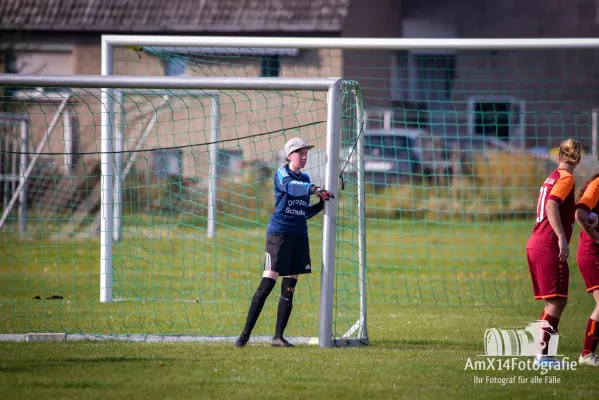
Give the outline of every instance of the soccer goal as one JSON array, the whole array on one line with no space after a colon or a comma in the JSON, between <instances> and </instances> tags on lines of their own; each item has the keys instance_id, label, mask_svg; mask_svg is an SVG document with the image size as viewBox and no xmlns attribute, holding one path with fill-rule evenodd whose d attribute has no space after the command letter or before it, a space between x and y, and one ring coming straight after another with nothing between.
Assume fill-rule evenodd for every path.
<instances>
[{"instance_id":1,"label":"soccer goal","mask_svg":"<svg viewBox=\"0 0 599 400\"><path fill-rule=\"evenodd\" d=\"M128 75L147 73L199 76L251 76L318 77L339 76L359 82L364 100L364 168L367 198L369 305L384 308L388 304L421 304L474 306L526 304L530 295L529 271L522 267L522 252L534 221L539 185L555 165L555 149L565 137L574 137L582 142L586 153L576 172L578 182L584 182L596 170L597 121L596 116L596 50L599 46L597 38L467 38L353 38L132 36L108 35L103 39L112 46L114 73ZM581 287L581 281L573 276L571 287Z\"/></svg>"},{"instance_id":2,"label":"soccer goal","mask_svg":"<svg viewBox=\"0 0 599 400\"><path fill-rule=\"evenodd\" d=\"M359 138L362 108L358 83L337 78L284 78L108 76L45 76L1 75L0 85L21 91L19 96L10 96L9 107L28 117L27 125L35 144L41 143L22 170L29 170L14 194L34 194L25 232L3 236L11 242L11 270L12 288L3 286L2 291L12 291L11 316L2 314L2 321L10 321L11 333L60 333L71 339L98 338L155 341L221 341L234 339L242 328L251 296L261 279L266 226L273 208L273 173L285 160L281 151L286 140L298 136L315 145L306 168L313 182L336 193L336 200L326 204L324 213L310 220L311 254L316 272L300 280L288 333L291 342L319 344L321 348L366 342L364 191L360 164L362 149ZM70 172L49 173L45 167L56 166L64 157L49 135L47 100L54 95L68 100L70 113L78 117L78 149ZM265 306L253 340L270 339L274 326L276 294ZM11 234L17 218L7 209L6 227ZM48 266L48 250L57 257L57 264ZM111 75L110 60L104 60L104 75ZM353 149L351 157L343 158L342 146Z\"/></svg>"}]
</instances>

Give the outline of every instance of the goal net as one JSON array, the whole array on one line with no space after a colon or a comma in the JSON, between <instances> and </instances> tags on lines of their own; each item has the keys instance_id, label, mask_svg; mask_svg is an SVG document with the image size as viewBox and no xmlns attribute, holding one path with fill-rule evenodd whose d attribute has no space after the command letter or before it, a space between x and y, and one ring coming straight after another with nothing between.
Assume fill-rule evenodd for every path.
<instances>
[{"instance_id":1,"label":"goal net","mask_svg":"<svg viewBox=\"0 0 599 400\"><path fill-rule=\"evenodd\" d=\"M16 184L5 189L0 250L11 267L0 269L1 333L60 332L75 335L151 340L229 340L241 332L252 295L261 280L264 261L265 231L274 206L273 174L285 161L282 148L287 140L299 136L313 145L305 171L313 183L333 191L337 199L308 222L314 273L299 279L293 313L286 334L298 343L316 342L329 346L332 339L366 342L364 295L363 217L358 158L358 135L362 113L360 88L356 83L334 79L246 79L242 78L72 77L57 79L28 76L0 80L1 86L13 88L4 97L8 110L3 115L3 158L19 158L14 174ZM254 338L272 338L278 297L276 288L256 325ZM339 159L349 148L352 158Z\"/></svg>"},{"instance_id":2,"label":"goal net","mask_svg":"<svg viewBox=\"0 0 599 400\"><path fill-rule=\"evenodd\" d=\"M131 36L110 36L111 42L130 47L113 47L115 73L132 74L147 70L160 75L321 77L342 76L360 83L364 97L364 166L367 200L369 305L384 308L387 304L484 305L508 305L528 303L532 292L524 250L534 222L539 186L555 165L555 149L567 136L581 140L586 153L575 174L580 185L596 170L597 124L592 115L597 105L596 86L599 79L594 62L599 41L592 39L407 39L188 37L150 37L133 41ZM571 296L584 295L584 286L578 274L571 273Z\"/></svg>"}]
</instances>

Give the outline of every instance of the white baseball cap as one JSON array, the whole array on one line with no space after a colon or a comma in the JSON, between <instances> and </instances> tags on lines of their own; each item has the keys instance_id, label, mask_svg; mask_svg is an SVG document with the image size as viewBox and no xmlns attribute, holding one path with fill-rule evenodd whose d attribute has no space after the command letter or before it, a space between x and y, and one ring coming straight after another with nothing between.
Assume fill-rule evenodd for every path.
<instances>
[{"instance_id":1,"label":"white baseball cap","mask_svg":"<svg viewBox=\"0 0 599 400\"><path fill-rule=\"evenodd\" d=\"M309 145L302 139L298 137L290 139L287 143L286 143L284 148L285 154L286 157L290 157L288 156L293 152L303 148L310 149L314 147L313 145Z\"/></svg>"}]
</instances>

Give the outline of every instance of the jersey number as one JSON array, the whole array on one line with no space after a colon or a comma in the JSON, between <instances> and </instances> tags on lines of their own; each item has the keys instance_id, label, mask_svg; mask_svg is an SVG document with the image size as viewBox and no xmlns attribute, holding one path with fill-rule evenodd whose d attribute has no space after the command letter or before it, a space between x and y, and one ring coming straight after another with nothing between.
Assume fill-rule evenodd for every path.
<instances>
[{"instance_id":1,"label":"jersey number","mask_svg":"<svg viewBox=\"0 0 599 400\"><path fill-rule=\"evenodd\" d=\"M546 187L541 187L538 200L537 209L537 215L536 222L538 223L542 221L544 219L545 215L545 201L548 188Z\"/></svg>"}]
</instances>

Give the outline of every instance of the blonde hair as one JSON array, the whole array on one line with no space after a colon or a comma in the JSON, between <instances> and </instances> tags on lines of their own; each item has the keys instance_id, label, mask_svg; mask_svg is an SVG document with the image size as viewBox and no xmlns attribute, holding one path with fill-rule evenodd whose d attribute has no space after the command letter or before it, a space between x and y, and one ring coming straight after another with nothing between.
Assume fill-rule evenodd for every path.
<instances>
[{"instance_id":1,"label":"blonde hair","mask_svg":"<svg viewBox=\"0 0 599 400\"><path fill-rule=\"evenodd\" d=\"M563 141L559 146L558 161L576 165L580 162L582 150L581 144L576 140L570 138Z\"/></svg>"}]
</instances>

